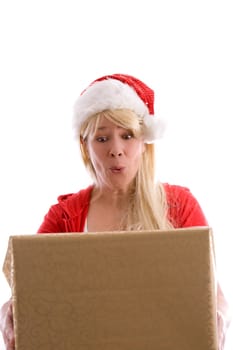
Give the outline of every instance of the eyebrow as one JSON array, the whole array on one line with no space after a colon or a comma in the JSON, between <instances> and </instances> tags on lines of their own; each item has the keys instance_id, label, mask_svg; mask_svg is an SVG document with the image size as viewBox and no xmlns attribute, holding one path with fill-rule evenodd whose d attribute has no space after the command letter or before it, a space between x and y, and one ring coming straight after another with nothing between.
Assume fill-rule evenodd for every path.
<instances>
[{"instance_id":1,"label":"eyebrow","mask_svg":"<svg viewBox=\"0 0 233 350\"><path fill-rule=\"evenodd\" d=\"M104 126L100 126L96 129L98 130L102 130L108 128Z\"/></svg>"},{"instance_id":2,"label":"eyebrow","mask_svg":"<svg viewBox=\"0 0 233 350\"><path fill-rule=\"evenodd\" d=\"M111 129L109 127L105 126L100 126L96 129L98 130ZM122 129L126 129L122 127L120 127L122 126L117 126L117 128Z\"/></svg>"}]
</instances>

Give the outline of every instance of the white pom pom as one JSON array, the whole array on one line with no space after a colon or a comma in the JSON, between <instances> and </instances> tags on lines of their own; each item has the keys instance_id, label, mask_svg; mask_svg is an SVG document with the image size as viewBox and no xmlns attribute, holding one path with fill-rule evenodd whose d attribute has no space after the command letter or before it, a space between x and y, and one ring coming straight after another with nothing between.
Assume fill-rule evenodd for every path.
<instances>
[{"instance_id":1,"label":"white pom pom","mask_svg":"<svg viewBox=\"0 0 233 350\"><path fill-rule=\"evenodd\" d=\"M156 140L162 138L162 137L164 134L166 128L166 124L164 120L159 119L156 117L152 115L147 115L143 117L144 127L144 139L145 143L152 143Z\"/></svg>"}]
</instances>

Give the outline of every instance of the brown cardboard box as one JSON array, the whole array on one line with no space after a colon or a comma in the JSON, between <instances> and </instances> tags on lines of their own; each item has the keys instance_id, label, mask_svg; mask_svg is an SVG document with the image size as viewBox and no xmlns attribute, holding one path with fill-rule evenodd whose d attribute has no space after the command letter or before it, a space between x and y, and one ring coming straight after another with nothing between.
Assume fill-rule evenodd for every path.
<instances>
[{"instance_id":1,"label":"brown cardboard box","mask_svg":"<svg viewBox=\"0 0 233 350\"><path fill-rule=\"evenodd\" d=\"M12 289L17 350L156 350L217 350L216 327L215 283L214 272L213 243L211 229L201 227L189 229L178 229L170 231L73 234L32 235L12 236L9 241L9 247L4 266L4 270Z\"/></svg>"}]
</instances>

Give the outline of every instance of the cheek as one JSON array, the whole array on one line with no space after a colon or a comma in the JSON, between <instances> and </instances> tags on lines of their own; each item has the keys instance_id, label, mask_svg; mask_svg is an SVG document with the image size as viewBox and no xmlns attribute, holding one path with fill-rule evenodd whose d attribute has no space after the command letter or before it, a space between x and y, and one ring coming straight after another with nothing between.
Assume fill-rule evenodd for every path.
<instances>
[{"instance_id":1,"label":"cheek","mask_svg":"<svg viewBox=\"0 0 233 350\"><path fill-rule=\"evenodd\" d=\"M98 166L97 165L102 163L103 159L103 154L99 150L95 148L95 150L93 147L89 149L89 156L90 160L94 166Z\"/></svg>"},{"instance_id":2,"label":"cheek","mask_svg":"<svg viewBox=\"0 0 233 350\"><path fill-rule=\"evenodd\" d=\"M90 160L92 161L95 157L95 153L96 153L93 146L91 141L88 141L86 145L86 149Z\"/></svg>"},{"instance_id":3,"label":"cheek","mask_svg":"<svg viewBox=\"0 0 233 350\"><path fill-rule=\"evenodd\" d=\"M142 144L135 144L132 148L131 146L130 152L130 156L133 158L137 159L141 157L145 150L145 148L144 143Z\"/></svg>"}]
</instances>

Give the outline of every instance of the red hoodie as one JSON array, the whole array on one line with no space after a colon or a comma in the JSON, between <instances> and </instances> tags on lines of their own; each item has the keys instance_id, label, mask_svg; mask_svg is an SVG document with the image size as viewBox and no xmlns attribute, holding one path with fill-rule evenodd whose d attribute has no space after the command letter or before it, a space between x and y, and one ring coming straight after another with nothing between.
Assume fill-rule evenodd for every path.
<instances>
[{"instance_id":1,"label":"red hoodie","mask_svg":"<svg viewBox=\"0 0 233 350\"><path fill-rule=\"evenodd\" d=\"M51 206L48 212L45 216L43 222L38 230L38 233L53 233L76 232L83 232L87 216L93 185L78 192L79 193L62 195L58 197L58 203ZM175 185L164 184L166 194L168 203L168 216L175 228L179 228L197 226L207 226L208 224L200 205L192 194L187 188Z\"/></svg>"}]
</instances>

